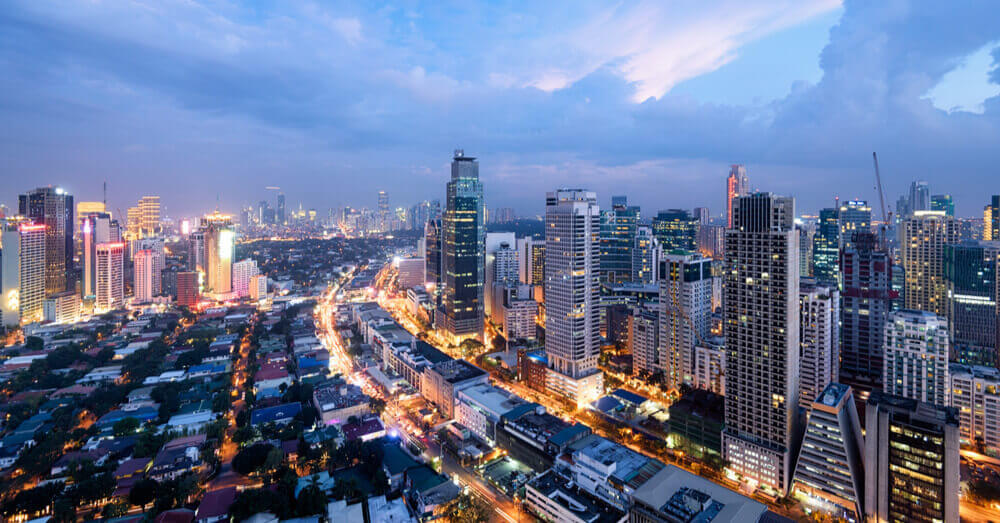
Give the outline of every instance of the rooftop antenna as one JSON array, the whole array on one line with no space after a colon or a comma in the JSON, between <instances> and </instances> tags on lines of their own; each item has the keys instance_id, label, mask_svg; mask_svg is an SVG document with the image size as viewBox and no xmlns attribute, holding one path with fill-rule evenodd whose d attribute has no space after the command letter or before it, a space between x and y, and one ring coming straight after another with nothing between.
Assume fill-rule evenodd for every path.
<instances>
[{"instance_id":1,"label":"rooftop antenna","mask_svg":"<svg viewBox=\"0 0 1000 523\"><path fill-rule=\"evenodd\" d=\"M105 208L106 208L107 204L106 198L107 190L107 184L106 179L103 183L103 198L102 202Z\"/></svg>"}]
</instances>

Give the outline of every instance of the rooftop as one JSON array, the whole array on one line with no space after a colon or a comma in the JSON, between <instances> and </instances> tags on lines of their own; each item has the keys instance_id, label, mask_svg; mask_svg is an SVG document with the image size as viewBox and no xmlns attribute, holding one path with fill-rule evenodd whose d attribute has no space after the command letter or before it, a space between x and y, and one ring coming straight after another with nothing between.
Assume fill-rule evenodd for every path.
<instances>
[{"instance_id":1,"label":"rooftop","mask_svg":"<svg viewBox=\"0 0 1000 523\"><path fill-rule=\"evenodd\" d=\"M529 481L527 485L574 515L581 520L590 523L617 523L625 516L622 512L609 505L575 490L566 487L572 482L551 469Z\"/></svg>"},{"instance_id":2,"label":"rooftop","mask_svg":"<svg viewBox=\"0 0 1000 523\"><path fill-rule=\"evenodd\" d=\"M501 415L512 410L514 408L525 403L524 400L502 389L486 384L482 384L470 387L463 390L458 393L459 397L466 397L473 402L481 406L486 410Z\"/></svg>"},{"instance_id":3,"label":"rooftop","mask_svg":"<svg viewBox=\"0 0 1000 523\"><path fill-rule=\"evenodd\" d=\"M447 381L453 384L483 376L486 374L483 370L462 359L443 362L433 366L434 371Z\"/></svg>"},{"instance_id":4,"label":"rooftop","mask_svg":"<svg viewBox=\"0 0 1000 523\"><path fill-rule=\"evenodd\" d=\"M713 523L734 522L757 522L768 509L765 505L705 479L669 464L634 492L633 497L644 504L671 515L681 521L709 521Z\"/></svg>"}]
</instances>

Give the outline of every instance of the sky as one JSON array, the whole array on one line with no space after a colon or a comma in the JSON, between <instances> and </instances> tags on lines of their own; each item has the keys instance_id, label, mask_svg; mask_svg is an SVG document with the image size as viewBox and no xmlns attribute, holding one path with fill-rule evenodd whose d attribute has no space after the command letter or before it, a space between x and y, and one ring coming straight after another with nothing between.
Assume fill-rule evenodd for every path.
<instances>
[{"instance_id":1,"label":"sky","mask_svg":"<svg viewBox=\"0 0 1000 523\"><path fill-rule=\"evenodd\" d=\"M13 206L16 194L40 185L61 185L81 200L99 200L106 180L110 208L122 210L143 194L160 194L168 215L191 215L220 206L227 211L273 196L266 186L280 186L291 208L375 207L377 190L387 190L393 207L443 197L453 149L478 157L488 207L514 207L520 215L543 213L544 193L563 186L589 188L608 206L612 194L624 194L648 216L663 208L706 206L717 216L722 208L729 164L745 163L754 189L795 196L801 213L831 205L836 197L877 201L871 153L877 151L889 206L916 180L928 180L932 193L952 193L960 216L980 216L989 194L1000 193L1000 25L993 2L806 0L459 2L338 2L186 0L5 1L0 7L0 201Z\"/></svg>"}]
</instances>

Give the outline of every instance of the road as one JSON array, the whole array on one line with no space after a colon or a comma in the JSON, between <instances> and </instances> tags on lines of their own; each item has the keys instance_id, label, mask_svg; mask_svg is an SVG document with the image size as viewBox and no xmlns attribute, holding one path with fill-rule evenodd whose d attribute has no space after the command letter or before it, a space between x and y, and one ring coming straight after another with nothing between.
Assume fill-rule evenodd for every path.
<instances>
[{"instance_id":1,"label":"road","mask_svg":"<svg viewBox=\"0 0 1000 523\"><path fill-rule=\"evenodd\" d=\"M248 478L235 472L232 468L232 461L239 450L239 446L232 440L236 430L236 417L246 406L244 399L246 392L245 388L247 384L247 366L251 348L250 343L250 337L249 333L241 338L237 350L239 356L233 367L231 387L233 398L232 405L226 415L228 425L219 448L218 455L221 462L218 473L206 489L210 491L234 486L241 489L260 485L255 483ZM256 321L256 317L251 323L248 332L253 329Z\"/></svg>"}]
</instances>

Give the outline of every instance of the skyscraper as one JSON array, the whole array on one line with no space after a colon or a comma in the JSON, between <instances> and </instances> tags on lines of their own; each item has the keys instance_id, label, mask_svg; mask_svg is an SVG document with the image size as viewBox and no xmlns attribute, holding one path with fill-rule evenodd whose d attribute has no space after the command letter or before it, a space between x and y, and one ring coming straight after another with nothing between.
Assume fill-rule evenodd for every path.
<instances>
[{"instance_id":1,"label":"skyscraper","mask_svg":"<svg viewBox=\"0 0 1000 523\"><path fill-rule=\"evenodd\" d=\"M48 187L41 187L19 196L19 213L40 225L45 225L46 240L45 255L45 294L55 294L67 290L75 290L75 270L73 260L75 223L73 197L60 188Z\"/></svg>"},{"instance_id":2,"label":"skyscraper","mask_svg":"<svg viewBox=\"0 0 1000 523\"><path fill-rule=\"evenodd\" d=\"M276 222L278 225L282 225L286 224L285 205L285 193L279 192L276 196L276 208L275 212Z\"/></svg>"},{"instance_id":3,"label":"skyscraper","mask_svg":"<svg viewBox=\"0 0 1000 523\"><path fill-rule=\"evenodd\" d=\"M984 214L984 240L991 241L1000 241L1000 195L992 195L991 204L986 207Z\"/></svg>"},{"instance_id":4,"label":"skyscraper","mask_svg":"<svg viewBox=\"0 0 1000 523\"><path fill-rule=\"evenodd\" d=\"M160 196L143 196L138 203L138 207L140 214L140 237L157 236L161 231L161 227Z\"/></svg>"},{"instance_id":5,"label":"skyscraper","mask_svg":"<svg viewBox=\"0 0 1000 523\"><path fill-rule=\"evenodd\" d=\"M802 407L808 409L829 383L837 381L840 358L840 339L839 316L840 299L838 290L834 287L819 285L813 280L800 280L800 385L799 402Z\"/></svg>"},{"instance_id":6,"label":"skyscraper","mask_svg":"<svg viewBox=\"0 0 1000 523\"><path fill-rule=\"evenodd\" d=\"M517 276L516 251L511 247L517 243L513 232L493 232L486 234L485 244L484 287L484 313L488 318L492 313L494 286L499 284L516 282ZM514 268L513 279L510 278L511 265Z\"/></svg>"},{"instance_id":7,"label":"skyscraper","mask_svg":"<svg viewBox=\"0 0 1000 523\"><path fill-rule=\"evenodd\" d=\"M803 497L808 508L829 514L834 520L853 521L863 521L865 513L865 486L864 441L852 391L849 386L837 383L829 383L809 405L808 424L795 470L793 491L798 496Z\"/></svg>"},{"instance_id":8,"label":"skyscraper","mask_svg":"<svg viewBox=\"0 0 1000 523\"><path fill-rule=\"evenodd\" d=\"M202 229L198 229L191 232L188 237L187 270L195 272L205 272L205 231Z\"/></svg>"},{"instance_id":9,"label":"skyscraper","mask_svg":"<svg viewBox=\"0 0 1000 523\"><path fill-rule=\"evenodd\" d=\"M998 352L1000 345L1000 286L997 279L1000 274L1000 242L967 241L957 244L949 244L944 247L944 277L947 287L947 303L950 335L952 343L952 360L969 365L985 365L1000 367Z\"/></svg>"},{"instance_id":10,"label":"skyscraper","mask_svg":"<svg viewBox=\"0 0 1000 523\"><path fill-rule=\"evenodd\" d=\"M797 224L796 227L799 232L800 268L800 277L813 277L813 245L815 228L807 225L801 225Z\"/></svg>"},{"instance_id":11,"label":"skyscraper","mask_svg":"<svg viewBox=\"0 0 1000 523\"><path fill-rule=\"evenodd\" d=\"M926 211L931 210L931 203L928 183L925 181L912 181L910 187L909 192L908 205L909 215L920 211Z\"/></svg>"},{"instance_id":12,"label":"skyscraper","mask_svg":"<svg viewBox=\"0 0 1000 523\"><path fill-rule=\"evenodd\" d=\"M632 251L632 274L631 281L639 283L656 283L658 275L659 259L662 250L650 227L643 226L636 228L635 241Z\"/></svg>"},{"instance_id":13,"label":"skyscraper","mask_svg":"<svg viewBox=\"0 0 1000 523\"><path fill-rule=\"evenodd\" d=\"M250 296L250 287L252 278L260 273L256 261L250 258L234 263L232 267L232 290L237 296L241 298Z\"/></svg>"},{"instance_id":14,"label":"skyscraper","mask_svg":"<svg viewBox=\"0 0 1000 523\"><path fill-rule=\"evenodd\" d=\"M124 243L119 242L115 243L104 243L96 245L96 281L95 312L100 313L107 312L124 306L124 275L123 270L125 247Z\"/></svg>"},{"instance_id":15,"label":"skyscraper","mask_svg":"<svg viewBox=\"0 0 1000 523\"><path fill-rule=\"evenodd\" d=\"M870 391L882 389L884 353L883 349L885 325L898 295L892 288L893 275L891 256L879 243L875 233L855 233L852 239L852 246L842 251L840 262L843 281L841 316L841 358L840 381L853 387L861 400L865 400Z\"/></svg>"},{"instance_id":16,"label":"skyscraper","mask_svg":"<svg viewBox=\"0 0 1000 523\"><path fill-rule=\"evenodd\" d=\"M132 253L141 250L149 250L152 254L151 281L151 296L158 296L162 294L162 274L166 260L164 246L164 239L150 236L137 240L130 241L130 249Z\"/></svg>"},{"instance_id":17,"label":"skyscraper","mask_svg":"<svg viewBox=\"0 0 1000 523\"><path fill-rule=\"evenodd\" d=\"M447 184L446 208L442 220L442 252L443 314L441 326L454 343L467 338L481 338L483 329L485 265L485 210L482 184L479 178L479 165L475 158L464 155L464 151L456 149L451 166L451 179Z\"/></svg>"},{"instance_id":18,"label":"skyscraper","mask_svg":"<svg viewBox=\"0 0 1000 523\"><path fill-rule=\"evenodd\" d=\"M840 225L838 215L838 209L832 208L825 208L820 211L817 229L813 237L812 262L813 275L819 283L837 286L839 281L839 269Z\"/></svg>"},{"instance_id":19,"label":"skyscraper","mask_svg":"<svg viewBox=\"0 0 1000 523\"><path fill-rule=\"evenodd\" d=\"M868 400L866 408L865 461L865 497L866 521L893 522L924 521L959 522L959 493L960 489L958 416L956 409L875 391Z\"/></svg>"},{"instance_id":20,"label":"skyscraper","mask_svg":"<svg viewBox=\"0 0 1000 523\"><path fill-rule=\"evenodd\" d=\"M2 295L0 295L0 309L3 325L10 327L42 320L45 297L46 271L45 257L48 239L45 224L25 224L5 226L0 236L0 259L2 259Z\"/></svg>"},{"instance_id":21,"label":"skyscraper","mask_svg":"<svg viewBox=\"0 0 1000 523\"><path fill-rule=\"evenodd\" d=\"M426 283L436 288L440 288L442 281L442 271L441 218L431 218L425 223L424 234L425 241L424 244L426 250L424 256L426 265L425 270Z\"/></svg>"},{"instance_id":22,"label":"skyscraper","mask_svg":"<svg viewBox=\"0 0 1000 523\"><path fill-rule=\"evenodd\" d=\"M947 216L955 216L955 210L953 198L950 194L939 194L931 196L930 210L945 212Z\"/></svg>"},{"instance_id":23,"label":"skyscraper","mask_svg":"<svg viewBox=\"0 0 1000 523\"><path fill-rule=\"evenodd\" d=\"M82 254L83 267L81 293L85 297L95 296L96 292L96 245L103 243L108 243L120 241L120 234L113 230L113 222L110 215L105 213L91 213L83 217L81 226Z\"/></svg>"},{"instance_id":24,"label":"skyscraper","mask_svg":"<svg viewBox=\"0 0 1000 523\"><path fill-rule=\"evenodd\" d=\"M727 228L733 228L733 202L736 197L743 196L749 194L749 185L746 168L742 165L732 165L727 180L727 191L726 210Z\"/></svg>"},{"instance_id":25,"label":"skyscraper","mask_svg":"<svg viewBox=\"0 0 1000 523\"><path fill-rule=\"evenodd\" d=\"M603 376L596 366L600 350L600 315L597 309L599 281L599 241L600 212L595 193L577 189L561 189L546 194L546 252L545 256L546 350L550 370L547 385L549 389L573 400L579 405L594 401L602 392Z\"/></svg>"},{"instance_id":26,"label":"skyscraper","mask_svg":"<svg viewBox=\"0 0 1000 523\"><path fill-rule=\"evenodd\" d=\"M601 282L618 283L632 281L632 255L637 227L640 215L640 209L636 206L628 206L624 196L618 196L612 208L601 212L600 239L600 266Z\"/></svg>"},{"instance_id":27,"label":"skyscraper","mask_svg":"<svg viewBox=\"0 0 1000 523\"><path fill-rule=\"evenodd\" d=\"M851 238L854 232L871 232L872 222L872 216L871 209L867 201L859 200L850 200L841 205L838 211L839 233L839 248L850 247Z\"/></svg>"},{"instance_id":28,"label":"skyscraper","mask_svg":"<svg viewBox=\"0 0 1000 523\"><path fill-rule=\"evenodd\" d=\"M136 303L146 303L151 302L154 295L153 286L153 276L155 263L154 259L156 255L150 250L140 250L133 253L134 299Z\"/></svg>"},{"instance_id":29,"label":"skyscraper","mask_svg":"<svg viewBox=\"0 0 1000 523\"><path fill-rule=\"evenodd\" d=\"M706 226L710 224L710 212L708 207L695 207L692 213L693 217L697 220L700 226Z\"/></svg>"},{"instance_id":30,"label":"skyscraper","mask_svg":"<svg viewBox=\"0 0 1000 523\"><path fill-rule=\"evenodd\" d=\"M652 229L664 252L676 250L695 251L698 247L699 220L692 218L689 212L683 209L660 210L652 220Z\"/></svg>"},{"instance_id":31,"label":"skyscraper","mask_svg":"<svg viewBox=\"0 0 1000 523\"><path fill-rule=\"evenodd\" d=\"M949 345L947 320L929 312L903 309L892 313L885 327L885 341L884 392L938 405L946 405L948 400Z\"/></svg>"},{"instance_id":32,"label":"skyscraper","mask_svg":"<svg viewBox=\"0 0 1000 523\"><path fill-rule=\"evenodd\" d=\"M905 279L904 298L905 308L928 311L943 316L947 316L946 287L943 275L943 257L944 245L958 242L958 228L953 217L946 216L943 211L918 211L904 221L901 240L901 256Z\"/></svg>"},{"instance_id":33,"label":"skyscraper","mask_svg":"<svg viewBox=\"0 0 1000 523\"><path fill-rule=\"evenodd\" d=\"M205 290L210 293L219 294L226 294L232 292L232 266L235 253L235 237L230 216L217 213L206 215L203 220L204 228L205 268Z\"/></svg>"},{"instance_id":34,"label":"skyscraper","mask_svg":"<svg viewBox=\"0 0 1000 523\"><path fill-rule=\"evenodd\" d=\"M659 342L660 366L670 387L678 389L684 384L692 385L694 381L694 351L696 346L708 337L711 328L712 290L711 260L695 253L687 254L671 253L664 255L659 265Z\"/></svg>"},{"instance_id":35,"label":"skyscraper","mask_svg":"<svg viewBox=\"0 0 1000 523\"><path fill-rule=\"evenodd\" d=\"M799 348L799 280L798 239L794 224L794 199L765 193L757 193L733 200L733 227L727 230L725 243L724 304L723 330L726 338L726 379L725 430L722 436L723 456L736 474L781 493L787 493L790 485L800 426L798 416Z\"/></svg>"},{"instance_id":36,"label":"skyscraper","mask_svg":"<svg viewBox=\"0 0 1000 523\"><path fill-rule=\"evenodd\" d=\"M198 272L186 271L177 273L177 304L186 307L194 307L197 303L199 299L199 293Z\"/></svg>"}]
</instances>

